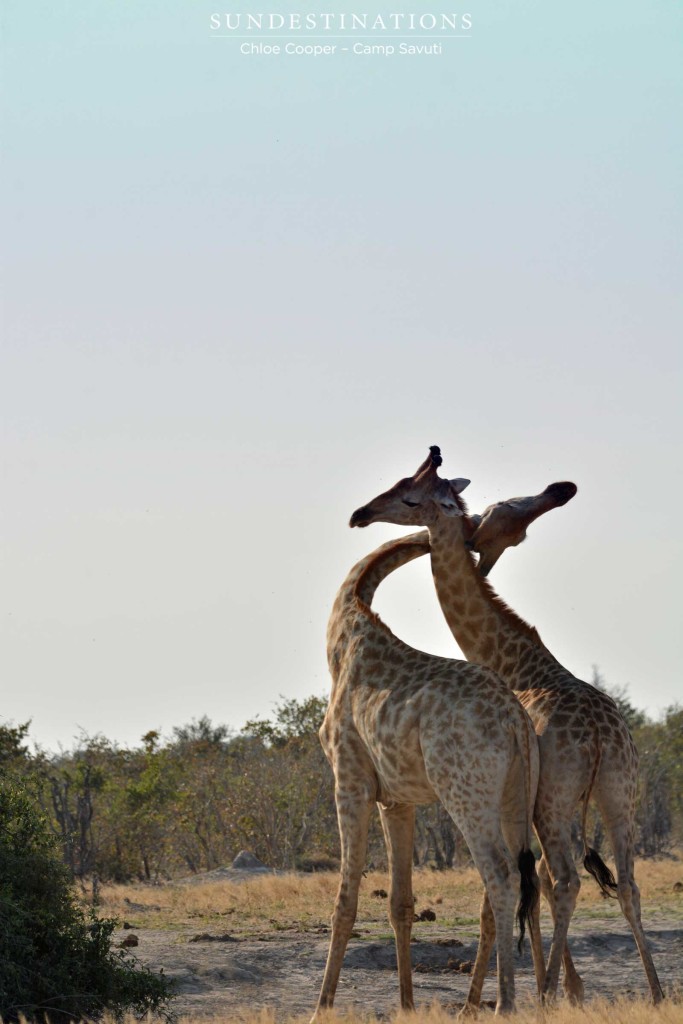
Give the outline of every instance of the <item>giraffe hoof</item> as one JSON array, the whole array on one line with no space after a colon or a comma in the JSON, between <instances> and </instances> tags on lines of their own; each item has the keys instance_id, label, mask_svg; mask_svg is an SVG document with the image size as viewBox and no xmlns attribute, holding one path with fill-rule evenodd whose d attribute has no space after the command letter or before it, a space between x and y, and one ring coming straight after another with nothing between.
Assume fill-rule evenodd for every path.
<instances>
[{"instance_id":1,"label":"giraffe hoof","mask_svg":"<svg viewBox=\"0 0 683 1024\"><path fill-rule=\"evenodd\" d=\"M457 1015L457 1019L465 1019L474 1020L478 1015L479 1007L473 1003L465 1003Z\"/></svg>"},{"instance_id":2,"label":"giraffe hoof","mask_svg":"<svg viewBox=\"0 0 683 1024\"><path fill-rule=\"evenodd\" d=\"M575 983L570 986L565 985L564 988L565 997L570 1004L576 1006L581 1006L584 1002L584 987L579 978L578 984Z\"/></svg>"}]
</instances>

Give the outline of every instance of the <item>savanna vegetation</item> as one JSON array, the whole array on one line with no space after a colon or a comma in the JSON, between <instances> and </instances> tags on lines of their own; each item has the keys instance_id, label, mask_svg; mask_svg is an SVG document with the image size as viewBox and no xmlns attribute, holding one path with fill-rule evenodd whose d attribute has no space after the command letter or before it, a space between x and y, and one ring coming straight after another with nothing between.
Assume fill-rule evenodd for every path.
<instances>
[{"instance_id":1,"label":"savanna vegetation","mask_svg":"<svg viewBox=\"0 0 683 1024\"><path fill-rule=\"evenodd\" d=\"M30 724L0 724L0 1018L65 1020L163 1010L172 992L163 975L144 969L113 943L115 925L135 905L136 927L175 930L230 918L232 933L248 935L265 929L321 932L328 917L337 881L334 874L285 875L255 878L240 885L217 882L167 887L158 906L147 883L195 875L229 863L245 847L273 868L312 872L337 866L338 844L332 777L316 735L327 701L315 696L302 701L282 700L270 718L248 721L238 733L202 717L164 737L151 730L132 748L122 747L101 736L83 736L71 749L57 754L30 747ZM641 858L664 854L683 843L683 709L674 706L656 723L632 705L624 691L612 694L630 725L641 754L637 847ZM439 920L477 935L480 885L461 837L438 805L419 810L415 842L416 892L422 903L437 905ZM386 929L386 908L376 896L389 887L382 838L376 822L369 847L370 873L362 886L360 914L376 930ZM655 908L683 895L667 869L680 863L660 858L639 878L644 898ZM581 888L579 913L584 902L600 899L595 886ZM601 846L601 822L595 817L590 823L593 845ZM627 1019L638 1024L637 1005L629 1004ZM446 877L425 868L458 867ZM590 1006L596 1022L603 1020L599 1006ZM438 1023L440 1010L421 1017ZM270 1021L266 1011L252 1020Z\"/></svg>"},{"instance_id":2,"label":"savanna vegetation","mask_svg":"<svg viewBox=\"0 0 683 1024\"><path fill-rule=\"evenodd\" d=\"M283 700L270 718L248 721L238 733L203 718L177 728L166 738L151 730L133 748L122 747L102 736L83 736L72 749L58 754L29 750L29 724L0 726L0 770L4 778L22 782L58 844L64 865L73 878L117 882L166 879L199 873L229 863L240 849L249 849L269 866L282 869L313 870L337 865L338 843L332 776L316 735L327 703L324 698L313 696L305 700ZM636 847L641 856L659 855L683 844L683 708L674 705L656 723L632 705L624 690L611 692L632 730L641 758ZM419 810L413 863L438 868L468 864L467 848L444 811L437 805ZM370 866L384 866L383 844L377 823L370 839ZM599 848L603 841L601 822L591 818L591 842ZM605 685L596 669L593 684Z\"/></svg>"},{"instance_id":3,"label":"savanna vegetation","mask_svg":"<svg viewBox=\"0 0 683 1024\"><path fill-rule=\"evenodd\" d=\"M553 1024L680 1024L683 1019L683 1008L680 1003L666 1002L655 1007L643 1000L624 1000L613 1002L595 1000L586 1008L564 1005L545 1012L539 1010L538 1006L532 1003L505 1018L508 1024L538 1024L547 1021ZM416 1012L397 1012L388 1017L383 1015L380 1019L371 1013L328 1012L329 1024L376 1024L380 1021L391 1024L453 1024L454 1018L452 1012L437 1005L425 1009L420 1009ZM307 1024L310 1015L277 1015L270 1009L255 1011L245 1010L243 1014L200 1018L203 1024L236 1024L296 1024ZM103 1024L113 1024L113 1019L104 1017ZM132 1024L124 1020L123 1024Z\"/></svg>"},{"instance_id":4,"label":"savanna vegetation","mask_svg":"<svg viewBox=\"0 0 683 1024\"><path fill-rule=\"evenodd\" d=\"M123 884L105 883L100 887L100 905L105 914L123 921L132 916L135 930L161 929L178 932L189 927L195 931L228 930L234 937L247 938L269 932L327 933L339 879L336 872L245 874L240 881L211 876L194 880L193 884L170 884L152 887L143 882ZM473 865L442 873L423 867L413 872L416 920L413 927L416 939L429 938L446 932L474 940L478 935L482 890L481 877ZM636 878L648 913L662 912L680 918L683 913L683 868L678 858L660 858L648 861L636 860ZM363 935L391 940L392 933L387 918L390 877L387 871L370 870L362 877L356 927ZM588 874L580 869L583 881L577 901L576 917L612 921L624 921L617 900L605 900L597 886L590 883ZM551 927L548 907L541 906L544 935ZM434 910L437 921L420 916L424 910Z\"/></svg>"},{"instance_id":5,"label":"savanna vegetation","mask_svg":"<svg viewBox=\"0 0 683 1024\"><path fill-rule=\"evenodd\" d=\"M162 1009L171 995L166 979L135 964L123 951L112 947L112 936L116 923L113 918L99 916L93 909L87 916L75 896L71 875L62 862L56 842L29 791L22 783L0 778L0 1019L5 1021L32 1020L68 1021L92 1017L106 1009L118 1015L130 1010L140 1016Z\"/></svg>"}]
</instances>

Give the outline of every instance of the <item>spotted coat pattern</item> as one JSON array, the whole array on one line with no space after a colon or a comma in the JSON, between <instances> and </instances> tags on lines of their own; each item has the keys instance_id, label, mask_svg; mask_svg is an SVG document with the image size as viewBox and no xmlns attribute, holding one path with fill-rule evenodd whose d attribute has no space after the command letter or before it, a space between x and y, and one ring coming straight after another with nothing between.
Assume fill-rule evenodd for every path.
<instances>
[{"instance_id":1,"label":"spotted coat pattern","mask_svg":"<svg viewBox=\"0 0 683 1024\"><path fill-rule=\"evenodd\" d=\"M380 521L428 527L432 570L438 598L448 624L461 650L470 661L490 668L514 692L532 720L538 738L540 757L540 776L533 821L542 848L541 881L553 913L554 929L543 993L547 1000L555 997L562 961L565 969L565 989L570 999L581 1002L584 987L573 965L566 940L580 885L571 850L571 822L578 806L582 807L584 824L589 796L596 801L610 840L616 865L618 899L638 946L654 1003L664 998L641 921L640 894L634 879L634 830L638 756L628 728L614 701L606 694L573 676L545 647L537 631L517 616L495 593L488 582L480 576L464 542L471 534L463 501L449 482L438 477L433 460L427 459L413 477L405 479L353 514L352 526Z\"/></svg>"},{"instance_id":2,"label":"spotted coat pattern","mask_svg":"<svg viewBox=\"0 0 683 1024\"><path fill-rule=\"evenodd\" d=\"M333 916L330 949L317 1012L332 1005L344 952L355 919L360 878L365 861L369 818L373 805L378 803L388 851L392 881L390 916L396 938L401 1004L405 1009L413 1006L409 943L414 912L411 879L415 805L441 800L466 839L486 887L484 929L467 1002L478 1006L491 949L497 935L499 1011L510 1010L514 1001L513 950L513 916L520 878L517 862L519 852L530 849L532 808L538 780L538 751L532 725L517 700L491 670L464 662L431 656L410 647L397 638L370 608L376 587L390 572L428 550L424 534L383 545L353 568L337 595L329 622L327 646L333 691L319 736L333 770L341 845L341 879ZM537 969L544 970L537 919L531 929Z\"/></svg>"}]
</instances>

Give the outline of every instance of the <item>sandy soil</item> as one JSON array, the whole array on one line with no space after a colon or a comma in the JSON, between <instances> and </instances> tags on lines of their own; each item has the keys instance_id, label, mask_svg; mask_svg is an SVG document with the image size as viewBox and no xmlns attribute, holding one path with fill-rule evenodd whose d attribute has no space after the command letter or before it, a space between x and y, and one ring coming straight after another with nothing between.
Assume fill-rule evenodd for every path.
<instances>
[{"instance_id":1,"label":"sandy soil","mask_svg":"<svg viewBox=\"0 0 683 1024\"><path fill-rule=\"evenodd\" d=\"M179 1014L196 1016L226 1014L236 1020L261 1008L274 1008L280 1016L310 1013L315 1005L326 959L329 933L324 925L306 933L293 929L236 937L219 928L203 933L186 928L175 930L134 929L140 941L134 953L145 964L175 980L178 995L174 1008ZM587 996L647 995L645 977L632 935L616 906L605 904L604 909L575 914L571 931L571 947L577 967L584 980ZM398 998L395 953L389 928L359 920L345 959L336 1001L337 1010L352 1009L384 1015L396 1009ZM416 1004L439 1002L455 1011L463 1004L470 977L458 969L460 963L474 960L477 941L472 929L456 934L435 922L415 925L413 956ZM668 991L683 986L683 919L674 909L651 912L645 922L661 982ZM529 945L518 960L517 987L518 997L535 992ZM484 1000L495 1000L496 979L493 960L484 991ZM544 913L543 930L546 939L550 933L550 921ZM120 938L132 933L121 931Z\"/></svg>"}]
</instances>

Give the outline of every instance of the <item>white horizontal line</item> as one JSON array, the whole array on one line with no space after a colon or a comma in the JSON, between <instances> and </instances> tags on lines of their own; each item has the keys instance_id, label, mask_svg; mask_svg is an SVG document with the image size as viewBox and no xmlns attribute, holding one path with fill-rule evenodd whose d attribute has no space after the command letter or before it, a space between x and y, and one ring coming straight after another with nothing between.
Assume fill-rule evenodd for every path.
<instances>
[{"instance_id":1,"label":"white horizontal line","mask_svg":"<svg viewBox=\"0 0 683 1024\"><path fill-rule=\"evenodd\" d=\"M437 42L442 39L465 38L472 38L470 34L456 35L358 35L352 33L341 35L273 35L263 32L247 35L237 35L233 34L227 35L212 33L210 38L237 39L250 39L256 41L261 41L275 39L284 39L301 42L305 40L316 39L343 39L350 41L361 39L372 39L376 41L389 41L393 39L429 39Z\"/></svg>"}]
</instances>

